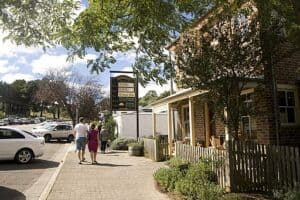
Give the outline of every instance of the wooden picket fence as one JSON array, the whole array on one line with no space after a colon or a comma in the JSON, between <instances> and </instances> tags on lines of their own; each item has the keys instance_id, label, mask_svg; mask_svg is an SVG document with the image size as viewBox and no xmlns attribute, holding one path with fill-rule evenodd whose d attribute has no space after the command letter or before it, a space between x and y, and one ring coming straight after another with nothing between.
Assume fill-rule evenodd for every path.
<instances>
[{"instance_id":1,"label":"wooden picket fence","mask_svg":"<svg viewBox=\"0 0 300 200\"><path fill-rule=\"evenodd\" d=\"M241 142L234 142L230 141L229 145L230 177L232 182L231 187L232 191L249 192L270 192L276 188L295 188L300 182L300 164L299 149L295 147L279 146L279 147L271 145L261 145L248 142L249 143Z\"/></svg>"},{"instance_id":2,"label":"wooden picket fence","mask_svg":"<svg viewBox=\"0 0 300 200\"><path fill-rule=\"evenodd\" d=\"M226 150L219 150L210 148L194 147L189 145L181 144L177 142L175 148L175 152L176 156L191 162L197 161L200 157L205 158L209 158L218 164L220 160L223 165L214 167L213 171L217 174L219 183L222 187L230 190L234 192L270 192L274 189L283 187L288 188L295 188L300 182L300 164L299 149L295 147L286 147L282 146L278 147L271 145L262 145L242 142L230 141Z\"/></svg>"},{"instance_id":3,"label":"wooden picket fence","mask_svg":"<svg viewBox=\"0 0 300 200\"><path fill-rule=\"evenodd\" d=\"M193 146L176 142L175 145L175 156L181 158L190 162L195 162L199 160L200 158L209 159L213 161L212 169L216 174L218 178L218 182L220 186L226 189L230 187L230 181L228 173L228 167L226 167L228 164L226 158L228 158L228 152L224 150L220 150L213 148L207 148L195 146Z\"/></svg>"},{"instance_id":4,"label":"wooden picket fence","mask_svg":"<svg viewBox=\"0 0 300 200\"><path fill-rule=\"evenodd\" d=\"M162 161L167 159L169 155L168 150L168 138L166 137L162 137L159 139L148 139L144 138L142 139L144 142L144 156L151 159L155 161Z\"/></svg>"}]
</instances>

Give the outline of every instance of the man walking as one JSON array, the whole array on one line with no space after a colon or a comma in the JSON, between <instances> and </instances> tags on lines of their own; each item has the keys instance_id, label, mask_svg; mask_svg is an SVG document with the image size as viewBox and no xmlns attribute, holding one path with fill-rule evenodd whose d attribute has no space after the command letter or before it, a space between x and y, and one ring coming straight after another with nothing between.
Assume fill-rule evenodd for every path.
<instances>
[{"instance_id":1,"label":"man walking","mask_svg":"<svg viewBox=\"0 0 300 200\"><path fill-rule=\"evenodd\" d=\"M87 141L87 137L88 129L86 125L84 123L84 118L82 117L79 118L79 122L74 128L74 132L76 145L76 149L78 154L79 162L79 164L82 164L82 160L83 162L85 159L85 148Z\"/></svg>"},{"instance_id":2,"label":"man walking","mask_svg":"<svg viewBox=\"0 0 300 200\"><path fill-rule=\"evenodd\" d=\"M101 149L101 153L104 154L106 149L107 143L109 139L110 134L108 130L104 128L101 129L101 125L100 127L101 130L100 133Z\"/></svg>"}]
</instances>

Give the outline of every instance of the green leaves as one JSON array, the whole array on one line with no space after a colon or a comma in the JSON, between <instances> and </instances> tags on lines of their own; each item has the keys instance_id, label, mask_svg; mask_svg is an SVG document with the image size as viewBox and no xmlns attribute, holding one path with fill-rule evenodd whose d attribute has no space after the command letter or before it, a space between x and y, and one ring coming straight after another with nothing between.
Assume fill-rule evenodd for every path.
<instances>
[{"instance_id":1,"label":"green leaves","mask_svg":"<svg viewBox=\"0 0 300 200\"><path fill-rule=\"evenodd\" d=\"M70 21L74 15L74 11L78 6L78 2L74 2L71 0L62 0L64 1L54 0L44 1L42 2L38 0L31 0L21 1L14 0L10 1L1 1L0 4L1 8L0 13L0 25L3 30L7 32L7 38L11 39L18 44L23 44L27 46L36 46L49 47L49 45L54 45L56 40L56 36L65 28L70 25Z\"/></svg>"}]
</instances>

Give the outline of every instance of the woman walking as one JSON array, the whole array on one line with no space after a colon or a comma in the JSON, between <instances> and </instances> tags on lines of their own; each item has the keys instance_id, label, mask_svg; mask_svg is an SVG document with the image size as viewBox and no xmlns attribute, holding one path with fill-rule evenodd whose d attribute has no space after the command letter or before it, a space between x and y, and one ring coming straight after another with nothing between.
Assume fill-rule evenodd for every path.
<instances>
[{"instance_id":1,"label":"woman walking","mask_svg":"<svg viewBox=\"0 0 300 200\"><path fill-rule=\"evenodd\" d=\"M99 141L99 133L95 128L95 124L92 124L90 128L91 128L89 132L88 133L88 149L89 149L92 162L92 164L97 164L96 158L97 154L97 152Z\"/></svg>"}]
</instances>

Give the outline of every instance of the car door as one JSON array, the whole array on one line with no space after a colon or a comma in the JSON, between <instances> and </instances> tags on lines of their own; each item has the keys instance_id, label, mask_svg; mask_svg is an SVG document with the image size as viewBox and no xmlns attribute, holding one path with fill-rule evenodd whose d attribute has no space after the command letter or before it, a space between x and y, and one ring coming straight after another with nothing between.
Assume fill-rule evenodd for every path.
<instances>
[{"instance_id":1,"label":"car door","mask_svg":"<svg viewBox=\"0 0 300 200\"><path fill-rule=\"evenodd\" d=\"M17 151L21 148L22 148L25 142L25 136L18 132L14 130L10 129L0 129L0 159L13 159Z\"/></svg>"},{"instance_id":2,"label":"car door","mask_svg":"<svg viewBox=\"0 0 300 200\"><path fill-rule=\"evenodd\" d=\"M67 138L69 135L72 129L73 128L69 125L61 125L62 130L61 131L61 137L63 138Z\"/></svg>"},{"instance_id":3,"label":"car door","mask_svg":"<svg viewBox=\"0 0 300 200\"><path fill-rule=\"evenodd\" d=\"M56 125L53 129L52 134L52 138L61 138L63 128L62 125Z\"/></svg>"}]
</instances>

